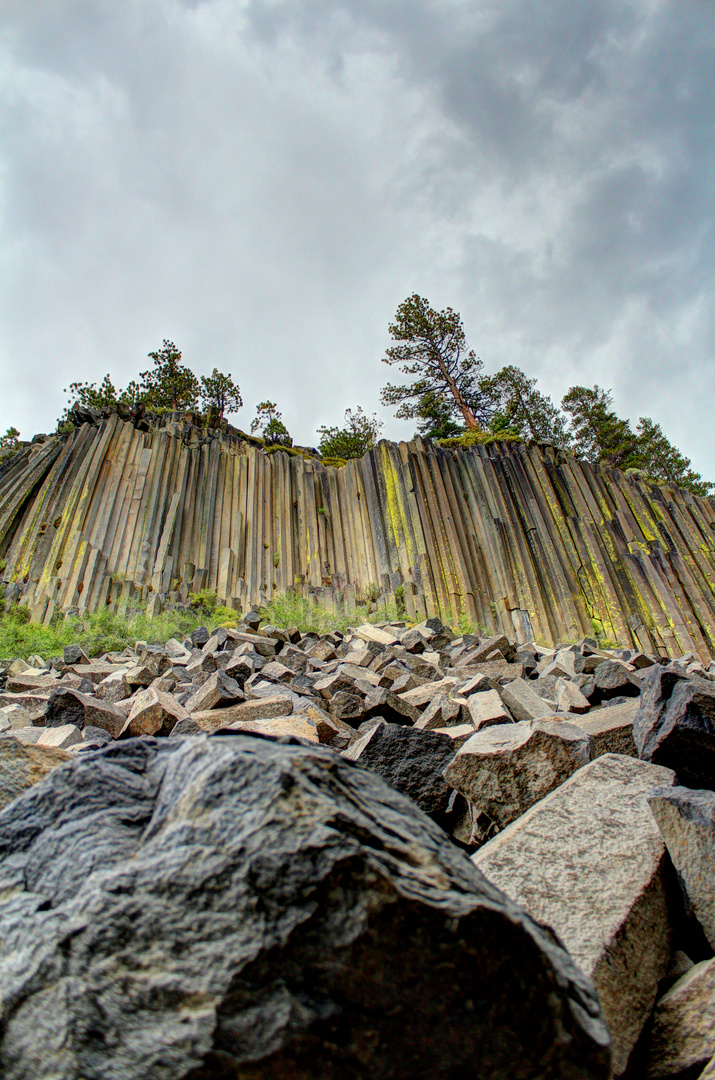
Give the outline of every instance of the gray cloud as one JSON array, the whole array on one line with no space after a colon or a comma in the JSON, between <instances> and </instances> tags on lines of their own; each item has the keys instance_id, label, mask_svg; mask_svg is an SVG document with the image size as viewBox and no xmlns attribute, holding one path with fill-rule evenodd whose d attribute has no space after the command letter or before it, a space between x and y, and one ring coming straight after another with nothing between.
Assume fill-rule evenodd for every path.
<instances>
[{"instance_id":1,"label":"gray cloud","mask_svg":"<svg viewBox=\"0 0 715 1080\"><path fill-rule=\"evenodd\" d=\"M235 421L247 427L259 399L277 399L292 432L304 442L355 402L373 410L388 372L380 363L395 306L413 290L461 311L471 342L491 370L509 362L521 365L557 397L576 381L611 386L623 414L654 416L704 472L715 478L715 437L708 421L713 408L713 126L715 11L707 0L633 0L629 3L502 0L137 0L120 6L105 0L38 0L32 5L6 3L0 19L2 118L3 311L0 350L4 379L0 427L15 423L26 434L51 428L60 408L61 390L72 378L100 379L106 369L125 382L145 366L147 352L172 336L195 371L232 370L247 403ZM387 434L406 438L412 427L385 415Z\"/></svg>"}]
</instances>

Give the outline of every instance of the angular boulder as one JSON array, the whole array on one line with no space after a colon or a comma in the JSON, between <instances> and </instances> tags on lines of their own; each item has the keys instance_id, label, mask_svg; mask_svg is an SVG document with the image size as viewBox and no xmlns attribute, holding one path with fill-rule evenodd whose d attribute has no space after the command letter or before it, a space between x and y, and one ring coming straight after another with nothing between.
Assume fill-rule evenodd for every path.
<instances>
[{"instance_id":1,"label":"angular boulder","mask_svg":"<svg viewBox=\"0 0 715 1080\"><path fill-rule=\"evenodd\" d=\"M697 1077L715 1054L715 958L695 964L658 1002L654 1011L650 1041L647 1077L651 1080L679 1077Z\"/></svg>"},{"instance_id":2,"label":"angular boulder","mask_svg":"<svg viewBox=\"0 0 715 1080\"><path fill-rule=\"evenodd\" d=\"M544 700L524 678L517 678L505 685L500 692L501 698L513 718L518 721L527 721L546 717L552 715L554 711L553 705Z\"/></svg>"},{"instance_id":3,"label":"angular boulder","mask_svg":"<svg viewBox=\"0 0 715 1080\"><path fill-rule=\"evenodd\" d=\"M607 753L613 753L637 757L637 752L633 736L633 723L639 707L639 699L630 699L623 703L592 709L588 715L578 717L573 721L593 738L593 759Z\"/></svg>"},{"instance_id":4,"label":"angular boulder","mask_svg":"<svg viewBox=\"0 0 715 1080\"><path fill-rule=\"evenodd\" d=\"M387 723L379 723L343 752L343 757L351 761L358 761L416 802L424 812L438 818L446 812L451 790L441 773L457 751L448 735Z\"/></svg>"},{"instance_id":5,"label":"angular boulder","mask_svg":"<svg viewBox=\"0 0 715 1080\"><path fill-rule=\"evenodd\" d=\"M694 790L682 787L673 787L655 791L649 796L648 803L660 830L693 914L700 924L711 947L715 950L715 793L708 790Z\"/></svg>"},{"instance_id":6,"label":"angular boulder","mask_svg":"<svg viewBox=\"0 0 715 1080\"><path fill-rule=\"evenodd\" d=\"M667 884L669 864L665 846L646 799L653 786L673 785L675 777L670 770L624 756L606 754L582 768L474 854L471 860L490 880L539 921L553 928L581 969L593 979L614 1041L614 1074L620 1075L656 1000L658 984L667 971L671 955L671 914Z\"/></svg>"},{"instance_id":7,"label":"angular boulder","mask_svg":"<svg viewBox=\"0 0 715 1080\"><path fill-rule=\"evenodd\" d=\"M524 1080L531 1077L605 1080L609 1073L609 1038L591 985L555 939L488 882L415 805L367 769L356 768L322 747L308 748L243 735L120 742L76 759L27 792L0 814L0 893L10 897L0 908L0 1069L5 1080L151 1077L180 1080L225 1076L265 1080Z\"/></svg>"},{"instance_id":8,"label":"angular boulder","mask_svg":"<svg viewBox=\"0 0 715 1080\"><path fill-rule=\"evenodd\" d=\"M687 787L715 789L715 685L705 679L684 677L681 671L654 666L644 672L641 705L634 722L633 734L639 757L675 770L681 783Z\"/></svg>"},{"instance_id":9,"label":"angular boulder","mask_svg":"<svg viewBox=\"0 0 715 1080\"><path fill-rule=\"evenodd\" d=\"M479 731L463 744L445 771L445 780L487 815L499 828L503 828L588 762L591 754L591 738L575 724L543 720L490 726Z\"/></svg>"},{"instance_id":10,"label":"angular boulder","mask_svg":"<svg viewBox=\"0 0 715 1080\"><path fill-rule=\"evenodd\" d=\"M41 780L51 771L66 761L71 760L71 755L61 750L48 748L39 748L35 745L24 745L15 738L0 739L0 810L27 789Z\"/></svg>"}]
</instances>

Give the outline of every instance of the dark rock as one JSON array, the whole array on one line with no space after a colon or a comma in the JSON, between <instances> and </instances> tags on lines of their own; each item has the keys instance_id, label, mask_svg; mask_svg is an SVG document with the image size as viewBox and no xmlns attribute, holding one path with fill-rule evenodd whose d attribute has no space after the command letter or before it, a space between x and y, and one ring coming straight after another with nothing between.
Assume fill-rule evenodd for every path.
<instances>
[{"instance_id":1,"label":"dark rock","mask_svg":"<svg viewBox=\"0 0 715 1080\"><path fill-rule=\"evenodd\" d=\"M594 675L594 693L589 699L596 703L617 697L637 697L641 692L641 681L619 661L604 660L596 667Z\"/></svg>"},{"instance_id":2,"label":"dark rock","mask_svg":"<svg viewBox=\"0 0 715 1080\"><path fill-rule=\"evenodd\" d=\"M52 692L48 700L45 712L45 727L59 727L68 724L72 724L82 730L85 724L85 706L80 692L67 688L61 688Z\"/></svg>"},{"instance_id":3,"label":"dark rock","mask_svg":"<svg viewBox=\"0 0 715 1080\"><path fill-rule=\"evenodd\" d=\"M634 722L633 734L639 758L671 768L675 771L680 783L691 788L715 790L715 685L705 680L683 676L682 669L671 669L656 665L644 671L641 704Z\"/></svg>"},{"instance_id":4,"label":"dark rock","mask_svg":"<svg viewBox=\"0 0 715 1080\"><path fill-rule=\"evenodd\" d=\"M182 736L193 736L203 734L203 730L197 722L190 717L186 717L177 721L169 734L168 738L176 738Z\"/></svg>"},{"instance_id":5,"label":"dark rock","mask_svg":"<svg viewBox=\"0 0 715 1080\"><path fill-rule=\"evenodd\" d=\"M199 648L203 646L209 639L210 635L208 629L205 627L200 627L192 632L190 640L192 645Z\"/></svg>"},{"instance_id":6,"label":"dark rock","mask_svg":"<svg viewBox=\"0 0 715 1080\"><path fill-rule=\"evenodd\" d=\"M336 718L344 720L348 722L353 726L357 726L357 722L361 720L364 714L364 701L359 695L341 690L334 694L329 703L330 714Z\"/></svg>"},{"instance_id":7,"label":"dark rock","mask_svg":"<svg viewBox=\"0 0 715 1080\"><path fill-rule=\"evenodd\" d=\"M63 652L64 665L88 664L89 660L81 646L77 644L72 644L64 647Z\"/></svg>"},{"instance_id":8,"label":"dark rock","mask_svg":"<svg viewBox=\"0 0 715 1080\"><path fill-rule=\"evenodd\" d=\"M3 986L0 1067L4 1080L151 1077L181 1080L226 1077L267 1080L497 1080L533 1077L603 1080L609 1075L609 1039L594 990L553 935L502 895L415 805L367 769L356 768L327 749L285 745L266 739L230 734L217 738L129 740L68 762L10 804L0 818L0 982Z\"/></svg>"},{"instance_id":9,"label":"dark rock","mask_svg":"<svg viewBox=\"0 0 715 1080\"><path fill-rule=\"evenodd\" d=\"M259 614L255 610L251 610L244 615L243 614L241 621L247 626L254 631L257 631L260 625L261 619Z\"/></svg>"},{"instance_id":10,"label":"dark rock","mask_svg":"<svg viewBox=\"0 0 715 1080\"><path fill-rule=\"evenodd\" d=\"M414 706L409 704L400 698L390 690L378 687L369 693L365 700L365 720L375 716L382 716L388 723L405 725L414 723L420 718L420 710Z\"/></svg>"},{"instance_id":11,"label":"dark rock","mask_svg":"<svg viewBox=\"0 0 715 1080\"><path fill-rule=\"evenodd\" d=\"M452 790L441 773L455 755L456 749L451 739L446 735L387 723L377 725L352 745L343 755L348 760L359 762L416 802L421 809L443 824L442 818L447 813Z\"/></svg>"}]
</instances>

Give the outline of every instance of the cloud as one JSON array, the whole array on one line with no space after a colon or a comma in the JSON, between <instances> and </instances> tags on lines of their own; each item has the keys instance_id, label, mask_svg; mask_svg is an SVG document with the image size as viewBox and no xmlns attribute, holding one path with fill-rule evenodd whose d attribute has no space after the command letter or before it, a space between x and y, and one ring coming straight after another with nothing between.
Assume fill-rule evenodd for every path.
<instances>
[{"instance_id":1,"label":"cloud","mask_svg":"<svg viewBox=\"0 0 715 1080\"><path fill-rule=\"evenodd\" d=\"M248 404L236 421L247 428L254 404L268 396L277 401L297 439L312 442L318 424L337 422L347 405L377 408L388 322L400 301L413 290L461 311L470 340L490 370L516 362L557 397L576 381L611 386L620 412L655 417L701 470L715 477L713 359L712 173L715 12L708 0L633 0L629 3L498 0L136 0L120 6L105 0L39 0L5 9L0 40L0 76L4 105L2 196L4 297L0 350L5 386L0 425L16 424L26 434L51 427L60 409L61 390L72 378L99 379L109 369L120 383L136 375L163 337L173 337L195 371L231 370ZM406 438L412 426L389 418L386 433Z\"/></svg>"}]
</instances>

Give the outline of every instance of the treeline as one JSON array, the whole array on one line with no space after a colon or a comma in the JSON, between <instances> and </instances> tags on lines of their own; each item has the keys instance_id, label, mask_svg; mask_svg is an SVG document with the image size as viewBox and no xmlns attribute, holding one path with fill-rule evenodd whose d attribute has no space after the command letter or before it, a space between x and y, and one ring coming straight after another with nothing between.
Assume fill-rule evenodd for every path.
<instances>
[{"instance_id":1,"label":"treeline","mask_svg":"<svg viewBox=\"0 0 715 1080\"><path fill-rule=\"evenodd\" d=\"M654 482L671 482L698 495L708 495L714 486L691 468L691 463L650 417L640 417L635 427L615 412L611 391L598 387L571 386L558 405L538 389L537 380L511 364L489 376L468 343L460 315L449 307L437 312L424 297L414 294L401 303L389 331L393 343L382 360L408 377L399 386L388 382L381 390L382 405L395 407L397 418L416 420L416 434L453 445L501 439L550 443L592 463L639 471ZM71 400L58 424L62 431L77 418L76 407L117 410L128 417L169 410L201 410L215 427L243 406L240 389L231 376L214 368L211 375L198 378L182 361L182 352L166 338L161 349L148 354L153 365L123 389L117 389L108 373L100 384L74 381L65 391ZM319 445L311 449L326 461L362 456L378 442L383 425L375 414L368 415L359 406L346 411L342 425L318 427ZM275 401L260 402L249 430L268 446L292 447L293 441ZM0 441L0 451L10 452L17 444L19 433L12 427Z\"/></svg>"}]
</instances>

